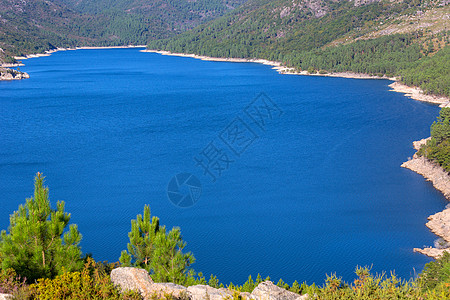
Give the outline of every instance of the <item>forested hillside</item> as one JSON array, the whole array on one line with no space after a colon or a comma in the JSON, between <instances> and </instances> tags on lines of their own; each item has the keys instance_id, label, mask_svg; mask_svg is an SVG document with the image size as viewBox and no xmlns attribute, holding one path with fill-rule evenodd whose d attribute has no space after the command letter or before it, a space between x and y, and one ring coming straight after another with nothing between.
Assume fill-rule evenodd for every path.
<instances>
[{"instance_id":1,"label":"forested hillside","mask_svg":"<svg viewBox=\"0 0 450 300\"><path fill-rule=\"evenodd\" d=\"M80 12L94 14L103 13L111 11L125 12L138 15L143 15L149 17L162 18L163 22L168 23L171 21L178 24L187 23L196 24L195 19L204 19L217 17L237 7L246 2L246 0L198 0L194 1L182 0L154 0L150 1L144 0L100 0L96 1L86 0L54 0L66 5L71 8Z\"/></svg>"},{"instance_id":2,"label":"forested hillside","mask_svg":"<svg viewBox=\"0 0 450 300\"><path fill-rule=\"evenodd\" d=\"M175 37L151 42L148 47L154 49L219 57L246 58L263 58L284 63L287 66L300 70L320 71L324 72L345 71L383 75L403 75L404 80L411 83L414 74L414 83L433 93L448 95L448 90L435 80L442 82L444 77L448 76L449 68L439 68L432 76L416 77L417 73L422 58L426 58L432 65L435 53L449 44L448 29L449 5L445 2L409 0L395 2L385 1L334 1L278 0L274 1L250 0L238 9L214 21L204 24L190 31ZM447 57L446 52L435 57Z\"/></svg>"},{"instance_id":3,"label":"forested hillside","mask_svg":"<svg viewBox=\"0 0 450 300\"><path fill-rule=\"evenodd\" d=\"M25 53L41 53L56 46L64 45L71 46L75 45L79 41L89 41L88 35L91 39L100 38L95 34L96 28L101 25L94 26L94 21L98 23L98 18L76 13L64 7L48 1L35 0L30 2L15 0L0 0L0 42L0 46L6 55L21 55Z\"/></svg>"},{"instance_id":4,"label":"forested hillside","mask_svg":"<svg viewBox=\"0 0 450 300\"><path fill-rule=\"evenodd\" d=\"M138 27L143 25L147 28L148 34L148 38L152 39L165 37L194 28L203 22L211 20L220 16L237 7L247 0L199 0L195 1L183 0L113 0L100 0L96 1L88 0L56 0L81 13L90 14L100 14L114 18L109 26L118 29L124 27ZM122 18L128 20L123 23Z\"/></svg>"},{"instance_id":5,"label":"forested hillside","mask_svg":"<svg viewBox=\"0 0 450 300\"><path fill-rule=\"evenodd\" d=\"M12 62L11 56L42 52L58 47L127 45L147 44L150 49L164 50L218 57L245 58L263 58L280 62L296 70L307 70L311 72L342 72L347 71L400 77L403 82L422 87L426 92L449 96L449 50L442 51L449 43L448 31L450 8L446 0L403 0L393 2L386 0L189 0L36 0L32 1L10 0L0 0L0 61Z\"/></svg>"},{"instance_id":6,"label":"forested hillside","mask_svg":"<svg viewBox=\"0 0 450 300\"><path fill-rule=\"evenodd\" d=\"M245 0L206 0L200 1L178 0L140 0L130 1L118 0L114 1L106 0L93 1L53 0L48 1L40 0L27 1L15 0L0 0L0 49L0 60L13 61L9 56L19 56L24 54L39 53L56 47L89 46L101 46L137 44L143 45L154 39L168 37L192 28L202 23L222 15L245 2Z\"/></svg>"}]
</instances>

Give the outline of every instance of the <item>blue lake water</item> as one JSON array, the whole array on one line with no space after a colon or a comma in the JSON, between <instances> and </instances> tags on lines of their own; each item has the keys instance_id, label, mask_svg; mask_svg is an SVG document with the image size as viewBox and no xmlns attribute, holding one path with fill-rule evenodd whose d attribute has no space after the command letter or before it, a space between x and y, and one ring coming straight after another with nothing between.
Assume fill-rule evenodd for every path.
<instances>
[{"instance_id":1,"label":"blue lake water","mask_svg":"<svg viewBox=\"0 0 450 300\"><path fill-rule=\"evenodd\" d=\"M208 276L215 273L222 282L243 283L251 273L291 282L295 280L323 284L326 274L335 273L350 281L357 265L372 265L375 272L394 270L405 279L415 275L430 259L412 251L413 247L432 245L436 237L424 226L428 216L443 209L446 204L444 197L419 175L400 167L401 163L413 155L412 141L429 136L429 127L438 114L439 107L411 100L398 93L390 92L387 81L280 75L268 66L250 63L206 62L190 58L172 57L140 52L136 49L109 49L59 52L47 57L26 60L21 70L28 72L32 79L0 83L0 228L7 229L10 214L33 193L33 177L39 171L44 173L52 202L63 200L83 235L82 249L98 260L116 261L127 244L131 221L147 204L167 227L180 226L188 248L198 260L192 267ZM172 177L180 172L190 172L202 182L202 195L194 206L182 209L175 206L167 197L167 186ZM261 127L244 112L262 91L283 113L275 112ZM212 155L212 145L225 154L229 161L214 182L193 159L205 153ZM237 154L219 137L237 122L251 129L240 142Z\"/></svg>"}]
</instances>

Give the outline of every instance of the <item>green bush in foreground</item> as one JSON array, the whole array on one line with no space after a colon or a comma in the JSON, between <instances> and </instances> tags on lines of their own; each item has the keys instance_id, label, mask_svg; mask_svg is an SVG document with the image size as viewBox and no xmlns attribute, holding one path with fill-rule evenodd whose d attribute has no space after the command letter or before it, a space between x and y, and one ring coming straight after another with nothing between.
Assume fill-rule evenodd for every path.
<instances>
[{"instance_id":1,"label":"green bush in foreground","mask_svg":"<svg viewBox=\"0 0 450 300\"><path fill-rule=\"evenodd\" d=\"M108 274L102 270L101 266L93 260L88 257L86 264L81 272L69 272L59 275L53 279L47 279L43 278L38 280L36 284L29 286L31 299L47 300L56 299L71 299L75 300L82 299L122 299L133 300L142 299L139 293L130 291L123 293L113 284Z\"/></svg>"},{"instance_id":2,"label":"green bush in foreground","mask_svg":"<svg viewBox=\"0 0 450 300\"><path fill-rule=\"evenodd\" d=\"M420 275L419 280L421 286L424 290L428 289L432 289L436 288L439 284L443 282L450 283L450 255L448 252L444 252L443 256L439 259L429 263L425 265L424 269Z\"/></svg>"}]
</instances>

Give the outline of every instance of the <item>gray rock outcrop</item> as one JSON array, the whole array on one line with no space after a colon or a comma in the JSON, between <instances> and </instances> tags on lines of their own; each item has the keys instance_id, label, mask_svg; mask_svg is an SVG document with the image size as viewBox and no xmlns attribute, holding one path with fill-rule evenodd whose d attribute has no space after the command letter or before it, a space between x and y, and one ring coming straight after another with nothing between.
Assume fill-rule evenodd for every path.
<instances>
[{"instance_id":1,"label":"gray rock outcrop","mask_svg":"<svg viewBox=\"0 0 450 300\"><path fill-rule=\"evenodd\" d=\"M172 283L153 283L149 288L149 294L146 294L150 296L150 297L155 296L159 299L160 298L164 298L168 299L167 295L171 295L173 298L178 299L186 299L190 298L190 296L188 292L186 287ZM147 299L145 296L143 298Z\"/></svg>"},{"instance_id":2,"label":"gray rock outcrop","mask_svg":"<svg viewBox=\"0 0 450 300\"><path fill-rule=\"evenodd\" d=\"M13 69L3 68L0 67L0 80L17 80L29 78L29 75L26 73L18 71Z\"/></svg>"},{"instance_id":3,"label":"gray rock outcrop","mask_svg":"<svg viewBox=\"0 0 450 300\"><path fill-rule=\"evenodd\" d=\"M286 290L277 286L270 281L266 281L261 283L255 288L251 294L251 298L255 300L298 300L307 299L308 295L300 295Z\"/></svg>"},{"instance_id":4,"label":"gray rock outcrop","mask_svg":"<svg viewBox=\"0 0 450 300\"><path fill-rule=\"evenodd\" d=\"M191 286L187 288L188 293L189 292L191 300L221 300L227 298L227 297L232 298L233 294L230 290L224 288L218 289L205 285L194 285L196 286Z\"/></svg>"},{"instance_id":5,"label":"gray rock outcrop","mask_svg":"<svg viewBox=\"0 0 450 300\"><path fill-rule=\"evenodd\" d=\"M131 290L139 292L145 300L156 299L167 299L171 298L183 300L221 300L232 299L234 292L225 288L216 289L207 285L198 285L186 287L172 283L154 283L150 276L146 270L129 267L120 267L111 271L111 279L114 284L120 287L122 291ZM239 294L243 299L254 300L298 300L307 299L307 295L300 295L286 290L277 286L270 281L266 281L259 284L252 293L243 292Z\"/></svg>"},{"instance_id":6,"label":"gray rock outcrop","mask_svg":"<svg viewBox=\"0 0 450 300\"><path fill-rule=\"evenodd\" d=\"M142 295L144 299L151 299L154 295L158 298L163 298L170 295L178 299L186 299L187 293L186 287L171 283L154 283L147 271L145 269L141 269L130 267L118 267L120 268L113 269L110 276L112 281L115 285L119 286L122 291L131 290L137 291Z\"/></svg>"},{"instance_id":7,"label":"gray rock outcrop","mask_svg":"<svg viewBox=\"0 0 450 300\"><path fill-rule=\"evenodd\" d=\"M120 287L122 291L131 290L138 291L142 296L150 295L150 286L155 284L146 270L130 267L121 267L112 270L110 277L112 282Z\"/></svg>"},{"instance_id":8,"label":"gray rock outcrop","mask_svg":"<svg viewBox=\"0 0 450 300\"><path fill-rule=\"evenodd\" d=\"M407 168L425 177L427 180L432 182L434 187L443 193L446 198L450 200L450 175L440 166L424 157L417 157L415 154L414 158L406 162L401 165L402 167Z\"/></svg>"},{"instance_id":9,"label":"gray rock outcrop","mask_svg":"<svg viewBox=\"0 0 450 300\"><path fill-rule=\"evenodd\" d=\"M428 217L429 222L426 223L426 225L432 232L441 237L446 241L450 243L450 208L448 208L443 211L435 214ZM421 249L419 248L414 248L414 251L427 255L436 259L442 256L445 251L450 253L450 248L441 248L441 249L430 247Z\"/></svg>"}]
</instances>

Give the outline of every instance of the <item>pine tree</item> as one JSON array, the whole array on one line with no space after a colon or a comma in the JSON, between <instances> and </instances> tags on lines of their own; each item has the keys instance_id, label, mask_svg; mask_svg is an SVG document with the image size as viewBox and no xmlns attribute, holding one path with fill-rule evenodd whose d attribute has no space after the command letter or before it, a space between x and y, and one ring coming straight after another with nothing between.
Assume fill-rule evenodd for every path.
<instances>
[{"instance_id":1,"label":"pine tree","mask_svg":"<svg viewBox=\"0 0 450 300\"><path fill-rule=\"evenodd\" d=\"M256 287L255 283L252 278L251 275L249 275L248 280L243 284L242 289L243 292L247 292L251 293L254 289Z\"/></svg>"},{"instance_id":2,"label":"pine tree","mask_svg":"<svg viewBox=\"0 0 450 300\"><path fill-rule=\"evenodd\" d=\"M301 289L299 284L296 279L292 285L289 290L292 292L300 294Z\"/></svg>"},{"instance_id":3,"label":"pine tree","mask_svg":"<svg viewBox=\"0 0 450 300\"><path fill-rule=\"evenodd\" d=\"M10 217L10 224L8 231L2 230L0 238L0 260L2 269L13 268L21 277L26 277L29 282L39 278L52 278L67 271L75 271L82 268L81 250L79 246L82 237L78 230L77 225L70 225L68 231L64 232L70 221L70 214L64 211L65 205L64 201L58 201L56 210L51 209L48 187L44 187L44 177L37 173L35 181L34 197L27 199L25 204L20 206Z\"/></svg>"},{"instance_id":4,"label":"pine tree","mask_svg":"<svg viewBox=\"0 0 450 300\"><path fill-rule=\"evenodd\" d=\"M219 287L219 282L218 278L214 275L213 276L211 273L210 278L208 282L208 285L214 288L219 288L220 286Z\"/></svg>"},{"instance_id":5,"label":"pine tree","mask_svg":"<svg viewBox=\"0 0 450 300\"><path fill-rule=\"evenodd\" d=\"M258 273L255 283L256 286L260 284L262 282L263 282L261 275Z\"/></svg>"},{"instance_id":6,"label":"pine tree","mask_svg":"<svg viewBox=\"0 0 450 300\"><path fill-rule=\"evenodd\" d=\"M151 219L150 208L147 204L144 208L144 216L138 214L136 220L131 220L131 232L128 234L130 241L127 246L128 252L126 250L122 251L121 256L119 260L123 266L129 266L134 265L145 269L150 272L151 268L150 265L154 250L154 241L158 232L160 231L159 218L155 216Z\"/></svg>"},{"instance_id":7,"label":"pine tree","mask_svg":"<svg viewBox=\"0 0 450 300\"><path fill-rule=\"evenodd\" d=\"M167 235L164 229L158 232L155 242L155 250L151 265L153 272L153 280L160 282L171 282L179 284L183 283L186 277L186 273L190 265L196 261L192 253L183 253L182 251L187 244L182 239L180 228L174 227Z\"/></svg>"},{"instance_id":8,"label":"pine tree","mask_svg":"<svg viewBox=\"0 0 450 300\"><path fill-rule=\"evenodd\" d=\"M183 284L187 279L189 270L188 268L195 260L194 256L190 253L183 253L182 251L186 245L182 238L180 229L176 227L167 233L165 226L160 226L158 217L151 218L150 212L150 208L147 204L144 208L144 215L138 215L136 219L131 221L131 231L129 235L130 242L127 247L128 251L122 251L120 259L122 266L137 266L145 269L151 274L153 279L158 282L171 282L179 284Z\"/></svg>"},{"instance_id":9,"label":"pine tree","mask_svg":"<svg viewBox=\"0 0 450 300\"><path fill-rule=\"evenodd\" d=\"M277 284L278 287L284 287L285 283L281 278L280 278Z\"/></svg>"}]
</instances>

